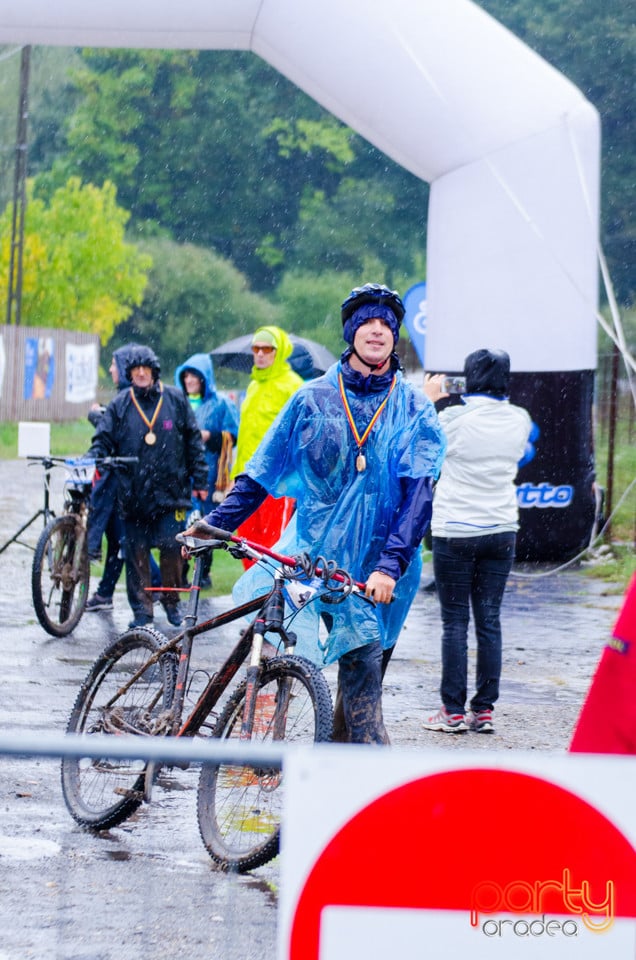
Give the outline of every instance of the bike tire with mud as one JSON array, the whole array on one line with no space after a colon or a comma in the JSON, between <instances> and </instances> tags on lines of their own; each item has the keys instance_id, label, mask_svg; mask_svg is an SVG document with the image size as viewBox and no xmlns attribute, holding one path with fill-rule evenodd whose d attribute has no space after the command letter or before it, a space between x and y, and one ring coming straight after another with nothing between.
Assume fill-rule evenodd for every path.
<instances>
[{"instance_id":1,"label":"bike tire with mud","mask_svg":"<svg viewBox=\"0 0 636 960\"><path fill-rule=\"evenodd\" d=\"M243 873L266 863L279 853L283 793L282 786L282 771L238 764L223 763L202 766L197 797L198 822L202 840L212 859L224 869ZM254 722L251 743L281 741L297 743L328 741L332 736L333 712L330 691L324 676L314 664L300 656L284 655L266 662L258 682ZM247 683L243 682L229 699L214 729L213 736L223 739L240 738ZM284 690L289 693L284 730L275 714ZM280 725L274 733L275 722Z\"/></svg>"},{"instance_id":2,"label":"bike tire with mud","mask_svg":"<svg viewBox=\"0 0 636 960\"><path fill-rule=\"evenodd\" d=\"M77 536L77 518L70 513L50 520L41 534L35 549L32 568L32 595L35 612L42 627L52 636L63 637L72 632L82 616L87 602L90 570L86 549Z\"/></svg>"},{"instance_id":3,"label":"bike tire with mud","mask_svg":"<svg viewBox=\"0 0 636 960\"><path fill-rule=\"evenodd\" d=\"M165 719L174 695L177 667L176 656L171 652L161 655L144 670L144 664L168 642L163 635L149 627L131 629L123 634L99 656L82 685L70 715L67 732L87 736L98 734L154 736L166 734ZM62 761L61 775L64 800L71 815L82 826L97 830L108 829L122 822L140 806L144 798L146 764L144 760L66 757ZM122 693L122 688L141 669L140 676Z\"/></svg>"}]
</instances>

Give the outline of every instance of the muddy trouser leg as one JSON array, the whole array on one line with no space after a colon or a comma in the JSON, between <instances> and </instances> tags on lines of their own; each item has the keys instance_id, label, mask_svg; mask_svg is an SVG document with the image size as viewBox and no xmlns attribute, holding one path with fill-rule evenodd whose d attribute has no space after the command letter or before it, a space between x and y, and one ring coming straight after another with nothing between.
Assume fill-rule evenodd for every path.
<instances>
[{"instance_id":1,"label":"muddy trouser leg","mask_svg":"<svg viewBox=\"0 0 636 960\"><path fill-rule=\"evenodd\" d=\"M147 525L125 522L124 547L126 562L126 580L128 599L136 620L140 621L144 618L150 621L153 617L153 604L152 595L145 590L151 583L149 558L150 554L150 541L151 531Z\"/></svg>"},{"instance_id":2,"label":"muddy trouser leg","mask_svg":"<svg viewBox=\"0 0 636 960\"><path fill-rule=\"evenodd\" d=\"M350 742L345 721L341 686L339 682L338 684L334 708L334 715L332 739L333 742ZM394 650L395 646L382 650L381 677L383 679L390 660ZM389 743L388 733L385 743Z\"/></svg>"},{"instance_id":3,"label":"muddy trouser leg","mask_svg":"<svg viewBox=\"0 0 636 960\"><path fill-rule=\"evenodd\" d=\"M383 652L379 643L373 643L356 649L342 656L339 661L338 688L334 717L333 740L339 742L388 744L390 741L383 722L382 703Z\"/></svg>"},{"instance_id":4,"label":"muddy trouser leg","mask_svg":"<svg viewBox=\"0 0 636 960\"><path fill-rule=\"evenodd\" d=\"M159 548L160 559L161 582L163 587L172 588L160 595L162 604L166 610L171 607L176 608L180 599L180 595L177 589L182 586L182 567L181 546L176 540L176 535L184 529L185 521L185 511L181 510L165 514L155 519L153 545Z\"/></svg>"}]
</instances>

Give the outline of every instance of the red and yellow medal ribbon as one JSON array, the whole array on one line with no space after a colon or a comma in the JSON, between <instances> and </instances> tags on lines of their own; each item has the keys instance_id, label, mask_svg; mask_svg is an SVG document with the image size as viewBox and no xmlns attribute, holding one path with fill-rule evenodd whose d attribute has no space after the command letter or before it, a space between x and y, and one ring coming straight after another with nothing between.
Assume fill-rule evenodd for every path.
<instances>
[{"instance_id":1,"label":"red and yellow medal ribbon","mask_svg":"<svg viewBox=\"0 0 636 960\"><path fill-rule=\"evenodd\" d=\"M386 396L376 411L361 437L358 431L349 404L346 394L342 373L338 373L338 379L340 396L350 428L359 450L359 452L367 439L386 405L393 390L396 384L396 376L394 375L392 382Z\"/></svg>"},{"instance_id":2,"label":"red and yellow medal ribbon","mask_svg":"<svg viewBox=\"0 0 636 960\"><path fill-rule=\"evenodd\" d=\"M131 385L130 390L130 394L132 401L145 424L148 428L149 432L146 436L154 439L153 428L156 421L163 402L163 384L159 380L160 397L151 419L149 420L141 408L134 393L134 389Z\"/></svg>"}]
</instances>

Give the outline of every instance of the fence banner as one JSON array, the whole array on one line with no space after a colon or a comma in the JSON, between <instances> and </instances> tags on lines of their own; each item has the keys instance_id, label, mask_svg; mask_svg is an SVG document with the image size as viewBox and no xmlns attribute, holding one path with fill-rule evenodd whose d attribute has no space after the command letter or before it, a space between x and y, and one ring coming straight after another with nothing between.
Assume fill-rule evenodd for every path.
<instances>
[{"instance_id":1,"label":"fence banner","mask_svg":"<svg viewBox=\"0 0 636 960\"><path fill-rule=\"evenodd\" d=\"M97 343L85 344L79 344L71 342L65 345L66 376L65 387L65 401L72 403L88 403L95 398L98 379L98 365L99 351Z\"/></svg>"},{"instance_id":2,"label":"fence banner","mask_svg":"<svg viewBox=\"0 0 636 960\"><path fill-rule=\"evenodd\" d=\"M37 421L54 422L77 419L86 415L91 404L96 398L99 355L99 339L97 335L67 330L5 325L0 327L0 421Z\"/></svg>"}]
</instances>

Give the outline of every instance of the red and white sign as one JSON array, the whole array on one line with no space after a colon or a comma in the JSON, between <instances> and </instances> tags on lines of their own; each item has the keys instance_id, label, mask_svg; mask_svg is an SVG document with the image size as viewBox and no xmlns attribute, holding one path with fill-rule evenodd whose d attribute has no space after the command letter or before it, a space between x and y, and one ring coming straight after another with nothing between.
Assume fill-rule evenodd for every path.
<instances>
[{"instance_id":1,"label":"red and white sign","mask_svg":"<svg viewBox=\"0 0 636 960\"><path fill-rule=\"evenodd\" d=\"M466 955L472 960L565 957L633 960L636 955L636 758L607 757L469 753L417 752L392 749L325 746L293 755L285 767L286 812L282 842L279 960L419 960Z\"/></svg>"}]
</instances>

